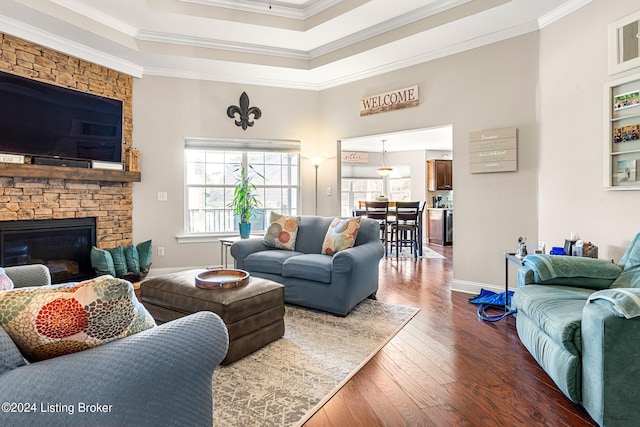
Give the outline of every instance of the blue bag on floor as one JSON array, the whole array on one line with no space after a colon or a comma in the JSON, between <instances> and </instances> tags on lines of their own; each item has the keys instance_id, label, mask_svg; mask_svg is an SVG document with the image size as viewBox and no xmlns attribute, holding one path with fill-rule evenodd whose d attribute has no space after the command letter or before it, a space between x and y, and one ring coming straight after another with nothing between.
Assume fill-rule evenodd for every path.
<instances>
[{"instance_id":1,"label":"blue bag on floor","mask_svg":"<svg viewBox=\"0 0 640 427\"><path fill-rule=\"evenodd\" d=\"M468 300L470 303L478 305L477 312L478 316L481 320L494 322L513 314L517 313L517 310L513 310L509 307L505 310L505 292L497 293L482 288L480 294ZM504 310L502 313L495 315L487 314L488 309ZM508 300L510 304L515 291L509 291L509 296Z\"/></svg>"}]
</instances>

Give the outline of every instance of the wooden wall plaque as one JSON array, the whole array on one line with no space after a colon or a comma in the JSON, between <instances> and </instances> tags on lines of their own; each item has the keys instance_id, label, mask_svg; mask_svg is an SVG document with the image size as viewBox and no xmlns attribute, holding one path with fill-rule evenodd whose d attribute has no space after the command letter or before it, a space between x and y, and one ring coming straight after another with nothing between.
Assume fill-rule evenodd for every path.
<instances>
[{"instance_id":1,"label":"wooden wall plaque","mask_svg":"<svg viewBox=\"0 0 640 427\"><path fill-rule=\"evenodd\" d=\"M517 171L517 128L501 128L472 132L469 134L469 149L470 169L471 173L480 173L503 172Z\"/></svg>"}]
</instances>

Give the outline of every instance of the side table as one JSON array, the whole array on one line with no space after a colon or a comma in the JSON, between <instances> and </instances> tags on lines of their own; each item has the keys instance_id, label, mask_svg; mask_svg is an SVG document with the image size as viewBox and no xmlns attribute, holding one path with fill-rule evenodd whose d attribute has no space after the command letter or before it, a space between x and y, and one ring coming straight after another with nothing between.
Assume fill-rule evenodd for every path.
<instances>
[{"instance_id":1,"label":"side table","mask_svg":"<svg viewBox=\"0 0 640 427\"><path fill-rule=\"evenodd\" d=\"M524 257L520 256L515 253L508 253L504 252L505 266L505 306L504 308L505 312L510 311L509 296L509 262L517 264L520 266L524 265L523 262Z\"/></svg>"},{"instance_id":2,"label":"side table","mask_svg":"<svg viewBox=\"0 0 640 427\"><path fill-rule=\"evenodd\" d=\"M238 234L238 236L224 237L219 238L221 253L220 257L221 261L221 267L228 268L229 249L235 242L241 240L241 238ZM261 235L250 235L249 238L262 237Z\"/></svg>"}]
</instances>

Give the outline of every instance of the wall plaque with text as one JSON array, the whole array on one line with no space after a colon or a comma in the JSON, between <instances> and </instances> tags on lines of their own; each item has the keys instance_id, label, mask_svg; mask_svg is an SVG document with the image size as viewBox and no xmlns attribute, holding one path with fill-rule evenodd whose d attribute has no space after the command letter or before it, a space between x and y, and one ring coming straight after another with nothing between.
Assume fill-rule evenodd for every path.
<instances>
[{"instance_id":1,"label":"wall plaque with text","mask_svg":"<svg viewBox=\"0 0 640 427\"><path fill-rule=\"evenodd\" d=\"M502 128L472 132L469 134L469 149L470 169L471 173L479 173L500 172L517 171L517 128Z\"/></svg>"},{"instance_id":2,"label":"wall plaque with text","mask_svg":"<svg viewBox=\"0 0 640 427\"><path fill-rule=\"evenodd\" d=\"M419 104L419 93L418 86L413 86L363 98L360 101L360 116L363 116L388 111L418 106Z\"/></svg>"}]
</instances>

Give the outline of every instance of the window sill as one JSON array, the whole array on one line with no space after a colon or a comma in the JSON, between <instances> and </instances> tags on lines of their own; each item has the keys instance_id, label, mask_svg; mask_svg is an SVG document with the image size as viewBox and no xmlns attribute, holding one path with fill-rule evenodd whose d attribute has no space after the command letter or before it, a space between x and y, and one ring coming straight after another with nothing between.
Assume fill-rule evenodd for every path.
<instances>
[{"instance_id":1,"label":"window sill","mask_svg":"<svg viewBox=\"0 0 640 427\"><path fill-rule=\"evenodd\" d=\"M220 238L229 237L237 235L237 233L196 233L192 234L187 234L177 235L176 238L178 244L191 243L205 243L218 242Z\"/></svg>"}]
</instances>

